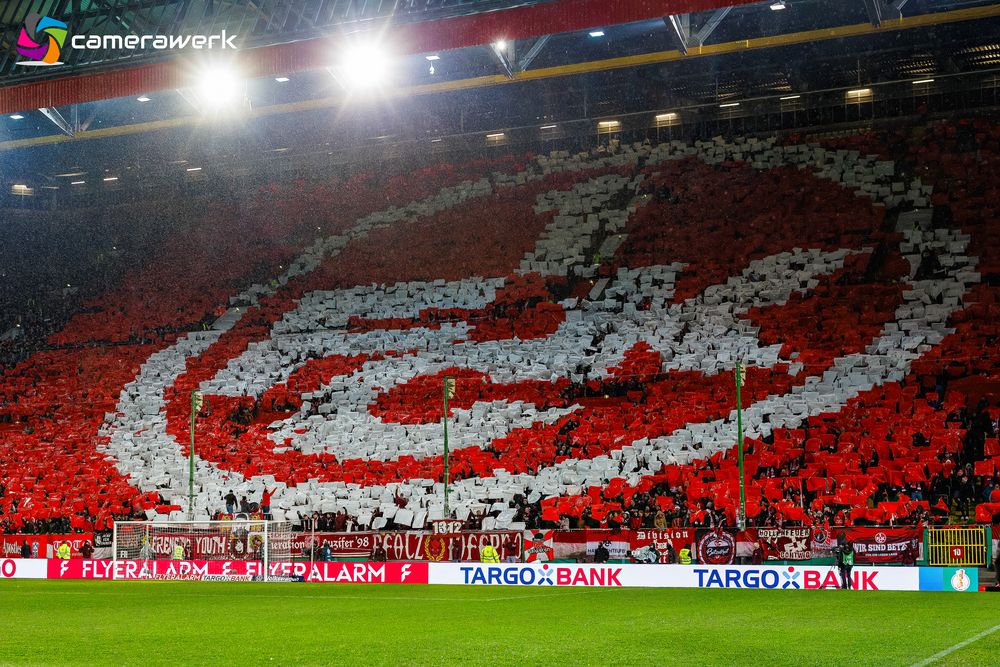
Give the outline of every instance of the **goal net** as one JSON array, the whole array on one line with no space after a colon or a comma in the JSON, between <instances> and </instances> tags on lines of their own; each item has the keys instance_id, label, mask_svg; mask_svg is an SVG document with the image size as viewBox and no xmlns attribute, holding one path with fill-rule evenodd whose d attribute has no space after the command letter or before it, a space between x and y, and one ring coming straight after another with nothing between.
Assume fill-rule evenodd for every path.
<instances>
[{"instance_id":1,"label":"goal net","mask_svg":"<svg viewBox=\"0 0 1000 667\"><path fill-rule=\"evenodd\" d=\"M266 572L269 564L291 561L291 522L257 519L237 519L222 521L188 521L172 522L137 521L115 522L111 555L114 560L142 560L261 561Z\"/></svg>"}]
</instances>

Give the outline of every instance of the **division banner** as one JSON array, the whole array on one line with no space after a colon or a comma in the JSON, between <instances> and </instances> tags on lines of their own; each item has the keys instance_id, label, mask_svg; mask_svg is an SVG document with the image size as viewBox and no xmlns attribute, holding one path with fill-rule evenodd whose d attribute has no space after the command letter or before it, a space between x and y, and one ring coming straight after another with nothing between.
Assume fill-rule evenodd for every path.
<instances>
[{"instance_id":1,"label":"division banner","mask_svg":"<svg viewBox=\"0 0 1000 667\"><path fill-rule=\"evenodd\" d=\"M691 528L676 528L662 530L642 529L631 532L629 546L631 561L635 563L657 564L668 564L668 544L676 555L684 546L691 547L695 540L695 530Z\"/></svg>"},{"instance_id":2,"label":"division banner","mask_svg":"<svg viewBox=\"0 0 1000 667\"><path fill-rule=\"evenodd\" d=\"M841 534L854 547L856 563L890 563L915 562L918 556L924 530L920 527L910 528L883 528L853 527L843 529Z\"/></svg>"}]
</instances>

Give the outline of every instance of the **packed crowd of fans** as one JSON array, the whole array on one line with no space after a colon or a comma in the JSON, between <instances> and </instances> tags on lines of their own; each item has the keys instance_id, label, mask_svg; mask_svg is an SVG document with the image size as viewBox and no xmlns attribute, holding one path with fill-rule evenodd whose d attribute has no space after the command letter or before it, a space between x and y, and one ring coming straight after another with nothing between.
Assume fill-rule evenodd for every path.
<instances>
[{"instance_id":1,"label":"packed crowd of fans","mask_svg":"<svg viewBox=\"0 0 1000 667\"><path fill-rule=\"evenodd\" d=\"M0 529L11 534L103 530L116 518L145 516L164 506L157 493L132 489L92 447L98 426L142 361L186 332L210 326L231 294L278 272L312 239L340 229L367 213L425 197L450 184L498 171L525 171L524 158L507 158L434 166L412 175L361 174L320 183L272 184L236 211L210 210L211 226L193 224L165 235L155 260L120 274L110 270L78 292L24 302L26 291L0 298L16 299L21 332L0 343L0 368L28 359L6 373L0 385ZM984 281L949 323L955 332L924 355L902 381L863 392L838 412L809 417L802 426L746 440L748 525L905 525L996 520L979 506L1000 502L1000 471L994 463L1000 413L990 383L1000 382L1000 359L996 350L1000 232L993 167L1000 163L998 126L979 121L933 125L925 133L897 130L825 142L830 146L884 154L935 186L934 227L958 227L969 235ZM901 210L851 212L853 193L832 184L817 185L793 168L760 175L741 165L694 165L689 161L658 167L634 167L624 173L647 178L641 194L651 199L629 224L626 243L611 257L590 256L604 277L621 268L683 261L688 267L676 285L678 301L725 281L733 264L741 267L743 234L773 224L774 217L801 222L777 229L746 254L758 258L794 245L781 235L805 229L817 246L871 242L876 250L846 262L845 269L791 304L799 322L775 321L765 307L746 313L763 342L784 342L802 370L785 378L752 375L748 386L788 386L807 375L821 375L834 357L863 348L899 305L902 257L885 249ZM731 399L714 384L662 372L660 355L637 345L608 376L559 381L548 387L525 387L540 410L583 403L588 409L536 430L528 452L517 450L514 435L455 456L452 480L481 476L501 467L510 472L529 472L570 457L603 455L619 446L599 437L611 427L636 429L635 437L664 435L637 416L654 410L665 433L684 425L694 404L700 420L728 415ZM531 499L518 493L506 505L526 528L654 528L735 525L735 457L733 449L682 465L669 464L634 485L617 478L605 487L583 488L578 496ZM516 296L481 312L481 336L541 336L559 322L550 302L589 291L593 280L571 272L566 279L524 280ZM382 517L378 511L363 519L340 510L312 512L299 526L324 532L372 528ZM237 439L257 421L293 405L239 401L218 419L229 422ZM714 186L731 185L731 197L715 199L718 220L738 215L755 222L737 228L690 224ZM379 261L388 265L408 249L399 231L389 230ZM364 274L369 256L345 257L339 281L354 274L379 283L379 273ZM866 308L837 310L841 294L856 289L871 290ZM494 506L462 516L466 528L479 529L503 511ZM930 252L922 258L916 279L932 279L941 269L939 258ZM448 313L427 312L414 321L434 327L451 320ZM45 504L27 502L37 486L62 494ZM783 189L799 195L776 201L760 194ZM817 201L836 214L814 222ZM358 330L386 325L355 319L348 325ZM512 215L524 214L515 204L494 202ZM277 307L256 325L271 325L281 311ZM427 238L410 242L434 245L431 228ZM617 335L612 322L600 336ZM54 369L60 380L46 387ZM397 506L413 501L397 495ZM401 528L388 519L380 527Z\"/></svg>"}]
</instances>

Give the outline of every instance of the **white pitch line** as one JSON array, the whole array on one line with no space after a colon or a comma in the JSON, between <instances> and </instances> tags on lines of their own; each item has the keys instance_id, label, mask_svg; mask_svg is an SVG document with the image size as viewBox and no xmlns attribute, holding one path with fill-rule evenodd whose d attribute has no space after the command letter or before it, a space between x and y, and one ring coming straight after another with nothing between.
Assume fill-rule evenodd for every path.
<instances>
[{"instance_id":1,"label":"white pitch line","mask_svg":"<svg viewBox=\"0 0 1000 667\"><path fill-rule=\"evenodd\" d=\"M248 594L248 597L259 598L304 599L348 600L428 602L492 602L515 601L526 599L539 598L559 597L617 590L613 588L587 588L577 590L523 595L515 595L485 598L479 597L442 597L350 595L326 594L304 595L267 593L261 594ZM233 593L197 592L188 591L171 593L175 596L186 597L233 597ZM37 593L55 595L93 595L93 591L78 591L36 590L32 594Z\"/></svg>"},{"instance_id":2,"label":"white pitch line","mask_svg":"<svg viewBox=\"0 0 1000 667\"><path fill-rule=\"evenodd\" d=\"M248 597L261 598L316 599L339 600L364 600L375 602L381 600L419 602L427 601L436 602L498 602L537 598L557 597L615 590L608 588L589 588L585 589L538 594L518 595L485 598L479 597L441 597L362 595L341 595L334 593L326 595L320 594L314 595L304 594L300 595L290 594L248 594ZM196 592L179 592L172 595L192 597L232 597L232 593Z\"/></svg>"},{"instance_id":3,"label":"white pitch line","mask_svg":"<svg viewBox=\"0 0 1000 667\"><path fill-rule=\"evenodd\" d=\"M1000 630L1000 625L995 626L939 652L911 666L912 667L925 667L932 664L954 652L963 648Z\"/></svg>"}]
</instances>

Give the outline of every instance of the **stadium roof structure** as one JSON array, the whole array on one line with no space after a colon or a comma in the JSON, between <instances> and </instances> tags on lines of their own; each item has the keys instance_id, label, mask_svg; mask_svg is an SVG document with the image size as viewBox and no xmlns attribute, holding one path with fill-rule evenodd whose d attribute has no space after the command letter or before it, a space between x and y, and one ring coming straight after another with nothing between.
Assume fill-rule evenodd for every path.
<instances>
[{"instance_id":1,"label":"stadium roof structure","mask_svg":"<svg viewBox=\"0 0 1000 667\"><path fill-rule=\"evenodd\" d=\"M0 13L0 114L0 151L31 151L34 175L47 179L82 168L117 168L113 160L183 164L182 160L233 162L251 155L283 160L306 153L330 154L341 148L407 141L438 142L427 148L443 149L449 137L515 136L522 127L533 132L559 124L547 137L565 136L574 121L590 128L600 119L641 115L645 123L673 114L685 122L760 114L765 107L794 112L825 104L843 104L845 91L875 89L875 97L921 94L947 95L961 88L997 89L1000 84L1000 6L997 2L913 0L794 0L759 2L732 0L261 0L13 0ZM74 34L129 35L233 32L240 47L229 61L242 78L239 118L209 118L193 89L205 52L69 48L58 67L20 67L14 45L23 22L31 11L66 21ZM346 84L338 58L345 46L374 40L392 60L393 80L372 100L357 98ZM148 133L141 150L127 138ZM9 161L7 173L21 169L17 160Z\"/></svg>"}]
</instances>

